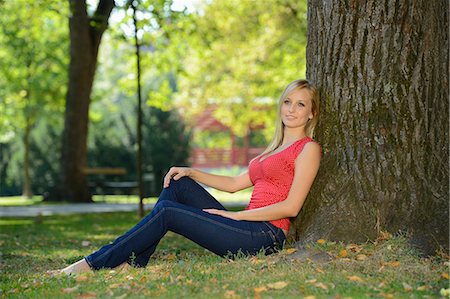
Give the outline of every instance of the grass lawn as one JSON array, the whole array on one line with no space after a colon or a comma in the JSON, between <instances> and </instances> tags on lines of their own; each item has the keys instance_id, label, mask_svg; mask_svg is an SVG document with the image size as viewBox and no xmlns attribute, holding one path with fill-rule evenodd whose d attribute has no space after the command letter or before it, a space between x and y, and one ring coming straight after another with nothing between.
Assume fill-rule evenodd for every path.
<instances>
[{"instance_id":1,"label":"grass lawn","mask_svg":"<svg viewBox=\"0 0 450 299\"><path fill-rule=\"evenodd\" d=\"M68 202L44 202L42 196L36 195L38 196L34 196L30 199L25 198L21 196L8 196L0 197L0 206L21 206L55 204L66 203ZM232 193L223 192L210 188L207 190L216 198L220 201L228 203L238 202L249 201L251 194L252 189L251 188L238 192L231 194ZM135 195L93 195L93 201L99 203L130 203L134 204L139 202L139 197ZM158 200L155 196L150 198L145 198L144 201L145 204L150 203L154 203Z\"/></svg>"},{"instance_id":2,"label":"grass lawn","mask_svg":"<svg viewBox=\"0 0 450 299\"><path fill-rule=\"evenodd\" d=\"M386 234L380 237L375 243L355 244L345 244L323 241L308 246L312 249L327 252L334 257L329 263L319 263L294 259L296 252L291 248L271 256L241 257L234 260L222 259L183 238L171 233L163 239L146 269L132 269L125 271L103 270L74 277L48 277L44 271L62 267L81 258L126 230L139 220L134 213L105 213L79 215L42 217L37 221L33 218L12 218L0 219L0 245L1 253L0 298L194 298L368 298L439 298L441 289L449 288L448 270L449 261L445 254L431 259L420 258L407 244L403 236L392 237Z\"/></svg>"}]
</instances>

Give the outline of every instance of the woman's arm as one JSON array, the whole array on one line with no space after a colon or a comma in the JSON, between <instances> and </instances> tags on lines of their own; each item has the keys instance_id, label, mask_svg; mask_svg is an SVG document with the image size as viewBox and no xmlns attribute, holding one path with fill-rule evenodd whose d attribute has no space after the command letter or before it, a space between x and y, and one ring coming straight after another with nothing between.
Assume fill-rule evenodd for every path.
<instances>
[{"instance_id":1,"label":"woman's arm","mask_svg":"<svg viewBox=\"0 0 450 299\"><path fill-rule=\"evenodd\" d=\"M284 201L264 207L237 212L233 212L210 209L206 209L204 210L210 213L220 215L237 220L260 221L268 221L297 216L305 200L318 171L321 157L321 150L319 145L313 141L305 145L305 147L299 156L295 159L295 172L292 184L288 196Z\"/></svg>"},{"instance_id":2,"label":"woman's arm","mask_svg":"<svg viewBox=\"0 0 450 299\"><path fill-rule=\"evenodd\" d=\"M198 182L222 191L233 193L247 188L252 186L253 184L250 179L249 175L247 171L237 176L225 176L212 174L201 171L197 169L185 167L171 167L164 179L164 188L167 188L169 186L171 177L172 179L177 180L184 176L190 177Z\"/></svg>"}]
</instances>

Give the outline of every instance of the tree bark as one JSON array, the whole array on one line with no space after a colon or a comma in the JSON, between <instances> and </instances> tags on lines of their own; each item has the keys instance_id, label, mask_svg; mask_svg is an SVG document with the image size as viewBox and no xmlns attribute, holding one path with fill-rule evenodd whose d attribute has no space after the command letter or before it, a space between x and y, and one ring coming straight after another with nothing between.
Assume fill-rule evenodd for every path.
<instances>
[{"instance_id":1,"label":"tree bark","mask_svg":"<svg viewBox=\"0 0 450 299\"><path fill-rule=\"evenodd\" d=\"M108 20L114 5L114 0L101 0L93 16L87 16L86 1L70 0L71 15L69 19L70 37L70 52L69 83L66 101L62 154L62 182L60 190L60 199L75 202L85 202L92 201L83 169L86 165L87 154L88 116L90 101L90 96L95 73L98 51L102 36L108 25Z\"/></svg>"},{"instance_id":2,"label":"tree bark","mask_svg":"<svg viewBox=\"0 0 450 299\"><path fill-rule=\"evenodd\" d=\"M316 138L323 146L323 156L320 170L309 196L296 222L296 238L302 242L311 241L321 238L354 242L362 242L374 239L381 230L394 233L405 232L410 241L425 255L434 254L439 248L448 250L449 234L448 200L449 196L449 149L448 122L449 116L448 1L402 0L397 1L381 0L344 1L308 0L308 13L307 77L318 85L320 90L322 114L319 121Z\"/></svg>"}]
</instances>

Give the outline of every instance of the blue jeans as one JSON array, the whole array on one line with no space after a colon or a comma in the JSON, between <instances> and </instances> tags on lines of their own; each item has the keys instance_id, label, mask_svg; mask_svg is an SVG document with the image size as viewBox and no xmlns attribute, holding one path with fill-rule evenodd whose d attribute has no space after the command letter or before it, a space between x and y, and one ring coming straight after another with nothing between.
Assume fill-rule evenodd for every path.
<instances>
[{"instance_id":1,"label":"blue jeans","mask_svg":"<svg viewBox=\"0 0 450 299\"><path fill-rule=\"evenodd\" d=\"M240 253L247 255L253 255L262 251L266 254L270 254L282 249L285 241L285 236L282 230L265 221L241 221L235 220L201 211L206 208L225 209L220 203L195 181L187 177L183 177L177 181L171 180L169 187L163 190L153 210L130 230L111 243L102 247L97 251L84 258L92 269L97 270L103 268L113 268L125 262L137 267L145 267L162 237L169 231L179 234L220 256L225 257Z\"/></svg>"}]
</instances>

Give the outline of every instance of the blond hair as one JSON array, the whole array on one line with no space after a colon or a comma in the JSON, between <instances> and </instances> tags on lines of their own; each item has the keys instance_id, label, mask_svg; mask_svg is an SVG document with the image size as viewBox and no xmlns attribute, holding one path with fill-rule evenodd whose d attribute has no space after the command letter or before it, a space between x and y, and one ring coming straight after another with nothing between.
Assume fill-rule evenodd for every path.
<instances>
[{"instance_id":1,"label":"blond hair","mask_svg":"<svg viewBox=\"0 0 450 299\"><path fill-rule=\"evenodd\" d=\"M277 149L281 145L284 138L284 128L285 126L282 121L281 114L281 107L284 101L289 95L289 94L295 90L306 88L311 94L312 110L313 118L307 122L305 129L306 133L306 136L313 138L314 134L314 130L318 120L319 110L319 97L317 88L310 82L301 78L290 83L285 89L280 98L278 102L278 111L275 130L274 136L268 146L260 156L271 152Z\"/></svg>"}]
</instances>

